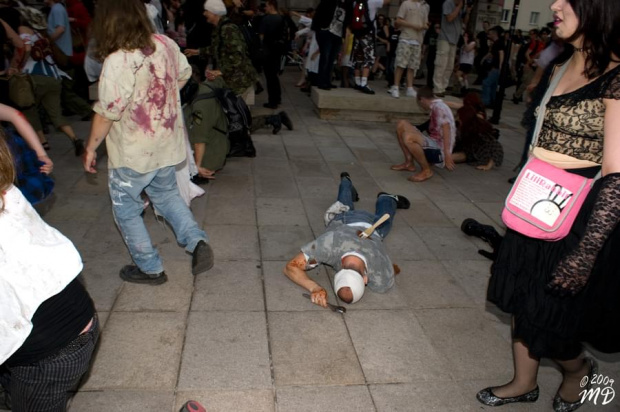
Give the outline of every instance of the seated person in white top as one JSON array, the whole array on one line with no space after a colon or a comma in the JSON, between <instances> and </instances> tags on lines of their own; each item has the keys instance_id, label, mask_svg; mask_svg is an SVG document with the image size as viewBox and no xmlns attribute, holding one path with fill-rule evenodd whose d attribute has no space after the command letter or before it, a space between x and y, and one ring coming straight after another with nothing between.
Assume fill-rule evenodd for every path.
<instances>
[{"instance_id":1,"label":"seated person in white top","mask_svg":"<svg viewBox=\"0 0 620 412\"><path fill-rule=\"evenodd\" d=\"M70 391L74 389L88 368L98 334L98 322L93 302L83 286L77 278L83 267L80 255L71 242L59 232L45 223L22 194L12 183L15 178L12 158L4 139L0 137L0 268L0 383L5 393L5 399L10 398L13 411L65 411Z\"/></svg>"}]
</instances>

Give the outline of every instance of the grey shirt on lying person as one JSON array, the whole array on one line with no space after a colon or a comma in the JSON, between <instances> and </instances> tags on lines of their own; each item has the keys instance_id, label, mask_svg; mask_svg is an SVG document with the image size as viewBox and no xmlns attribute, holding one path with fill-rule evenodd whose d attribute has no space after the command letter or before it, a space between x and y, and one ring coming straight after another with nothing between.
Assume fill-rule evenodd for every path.
<instances>
[{"instance_id":1,"label":"grey shirt on lying person","mask_svg":"<svg viewBox=\"0 0 620 412\"><path fill-rule=\"evenodd\" d=\"M374 234L365 240L358 237L358 231L365 229L359 227L346 225L339 221L333 220L322 235L313 241L301 247L301 251L307 256L307 269L312 269L320 264L325 264L332 267L338 272L341 268L341 259L343 255L354 252L365 258L367 268L368 286L373 292L384 293L394 285L394 269L380 236Z\"/></svg>"}]
</instances>

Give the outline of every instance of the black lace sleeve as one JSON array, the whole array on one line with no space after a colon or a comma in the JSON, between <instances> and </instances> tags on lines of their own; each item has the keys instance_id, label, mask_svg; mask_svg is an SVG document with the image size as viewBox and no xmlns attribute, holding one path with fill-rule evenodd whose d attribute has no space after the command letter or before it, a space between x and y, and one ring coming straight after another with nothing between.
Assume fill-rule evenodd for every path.
<instances>
[{"instance_id":1,"label":"black lace sleeve","mask_svg":"<svg viewBox=\"0 0 620 412\"><path fill-rule=\"evenodd\" d=\"M609 77L603 82L604 84L602 91L602 97L605 99L609 99L620 100L620 64L613 69L609 72Z\"/></svg>"}]
</instances>

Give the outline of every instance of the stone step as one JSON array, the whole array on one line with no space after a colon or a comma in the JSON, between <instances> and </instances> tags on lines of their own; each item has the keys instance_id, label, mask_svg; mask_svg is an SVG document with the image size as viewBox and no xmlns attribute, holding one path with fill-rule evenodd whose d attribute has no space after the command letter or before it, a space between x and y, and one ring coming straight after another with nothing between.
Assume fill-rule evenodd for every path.
<instances>
[{"instance_id":1,"label":"stone step","mask_svg":"<svg viewBox=\"0 0 620 412\"><path fill-rule=\"evenodd\" d=\"M379 122L393 122L404 118L415 123L421 123L428 119L428 113L419 106L416 98L404 96L405 92L403 89L401 97L397 99L390 96L384 87L375 87L371 85L377 94L371 95L364 94L351 88L340 88L329 90L321 90L315 87L311 88L311 97L317 113L321 119L330 120L345 120Z\"/></svg>"}]
</instances>

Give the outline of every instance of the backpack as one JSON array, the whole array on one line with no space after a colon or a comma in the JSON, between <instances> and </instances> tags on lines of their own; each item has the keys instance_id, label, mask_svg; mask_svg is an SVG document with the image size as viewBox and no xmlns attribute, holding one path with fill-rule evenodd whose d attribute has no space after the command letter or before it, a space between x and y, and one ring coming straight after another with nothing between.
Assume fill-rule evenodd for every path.
<instances>
[{"instance_id":1,"label":"backpack","mask_svg":"<svg viewBox=\"0 0 620 412\"><path fill-rule=\"evenodd\" d=\"M374 21L370 19L367 0L354 0L353 5L353 9L351 26L351 30L354 35L358 37L372 32L374 31Z\"/></svg>"},{"instance_id":2,"label":"backpack","mask_svg":"<svg viewBox=\"0 0 620 412\"><path fill-rule=\"evenodd\" d=\"M246 54L251 61L253 67L260 73L262 70L262 65L264 57L264 50L259 36L253 28L250 22L241 24L237 24L230 20L225 22L220 26L218 34L219 35L218 56L221 55L223 44L221 33L223 26L230 24L236 25L239 29L246 44Z\"/></svg>"},{"instance_id":3,"label":"backpack","mask_svg":"<svg viewBox=\"0 0 620 412\"><path fill-rule=\"evenodd\" d=\"M193 105L202 100L216 98L227 119L227 130L221 132L226 133L230 142L230 151L227 157L255 157L256 151L251 140L250 131L252 123L252 115L247 105L240 96L235 95L233 91L227 88L216 88L204 83L202 83L212 91L208 93L198 94L191 104Z\"/></svg>"}]
</instances>

